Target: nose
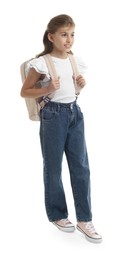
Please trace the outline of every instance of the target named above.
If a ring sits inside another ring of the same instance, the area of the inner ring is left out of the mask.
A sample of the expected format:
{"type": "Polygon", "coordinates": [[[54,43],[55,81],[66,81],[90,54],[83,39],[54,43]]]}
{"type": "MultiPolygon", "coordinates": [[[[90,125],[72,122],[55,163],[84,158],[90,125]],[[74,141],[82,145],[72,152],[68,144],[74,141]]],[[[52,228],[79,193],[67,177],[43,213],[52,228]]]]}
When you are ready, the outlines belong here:
{"type": "Polygon", "coordinates": [[[71,36],[68,36],[67,38],[67,42],[70,43],[71,41],[71,36]]]}

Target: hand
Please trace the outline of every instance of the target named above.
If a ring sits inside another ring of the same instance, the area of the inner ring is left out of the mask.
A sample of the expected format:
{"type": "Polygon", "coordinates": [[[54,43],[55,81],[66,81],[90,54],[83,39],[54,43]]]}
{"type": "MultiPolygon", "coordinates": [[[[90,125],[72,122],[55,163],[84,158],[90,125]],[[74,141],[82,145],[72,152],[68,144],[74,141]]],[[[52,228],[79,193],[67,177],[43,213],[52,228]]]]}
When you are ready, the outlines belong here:
{"type": "Polygon", "coordinates": [[[55,79],[51,80],[51,81],[48,87],[47,86],[49,93],[51,93],[60,88],[60,82],[59,78],[57,79],[55,79]]]}
{"type": "Polygon", "coordinates": [[[86,84],[86,82],[83,76],[81,75],[80,75],[76,77],[76,83],[79,87],[83,88],[86,84]]]}

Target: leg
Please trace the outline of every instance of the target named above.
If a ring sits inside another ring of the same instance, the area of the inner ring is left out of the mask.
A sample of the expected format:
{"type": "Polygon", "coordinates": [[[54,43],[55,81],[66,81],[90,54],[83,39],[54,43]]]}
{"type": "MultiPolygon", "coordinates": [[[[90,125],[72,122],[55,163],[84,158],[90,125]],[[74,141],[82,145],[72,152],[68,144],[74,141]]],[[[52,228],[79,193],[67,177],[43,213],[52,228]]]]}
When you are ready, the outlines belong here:
{"type": "Polygon", "coordinates": [[[41,115],[40,138],[43,157],[44,173],[45,200],[46,211],[49,219],[49,221],[54,221],[60,219],[67,218],[68,214],[67,208],[64,191],[62,182],[61,171],[62,158],[63,156],[65,142],[66,138],[65,123],[65,117],[64,120],[61,116],[59,111],[56,111],[56,109],[51,107],[47,105],[48,106],[42,110],[41,115]]]}
{"type": "Polygon", "coordinates": [[[77,220],[80,221],[91,221],[92,217],[91,210],[90,186],[90,172],[88,160],[87,151],[84,135],[84,124],[83,115],[80,110],[80,109],[77,105],[73,110],[73,111],[75,118],[74,122],[70,127],[67,138],[65,149],[65,151],[68,163],[70,172],[71,182],[74,198],[76,212],[77,220]]]}

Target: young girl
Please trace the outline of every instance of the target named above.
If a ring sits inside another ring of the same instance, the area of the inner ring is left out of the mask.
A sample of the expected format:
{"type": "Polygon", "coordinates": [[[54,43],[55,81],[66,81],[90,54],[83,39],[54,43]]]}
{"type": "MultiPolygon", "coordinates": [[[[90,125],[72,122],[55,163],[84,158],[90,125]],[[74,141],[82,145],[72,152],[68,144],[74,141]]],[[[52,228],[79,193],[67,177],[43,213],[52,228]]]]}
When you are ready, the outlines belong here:
{"type": "Polygon", "coordinates": [[[82,75],[85,70],[85,65],[80,60],[76,58],[77,64],[81,75],[76,78],[74,77],[71,65],[68,57],[74,42],[74,36],[75,24],[71,17],[67,15],[59,15],[52,18],[48,24],[47,29],[44,34],[43,41],[45,50],[34,59],[28,63],[27,70],[28,75],[22,87],[21,92],[21,97],[38,98],[48,95],[52,93],[52,98],[44,107],[40,112],[40,139],[43,158],[44,174],[45,202],[46,210],[49,221],[62,231],[71,232],[75,231],[75,227],[68,218],[68,212],[61,174],[62,160],[64,151],[66,156],[70,173],[71,185],[73,193],[75,207],[77,222],[77,229],[84,234],[87,239],[91,242],[102,242],[102,237],[96,232],[92,222],[90,187],[90,172],[88,160],[87,151],[84,135],[84,122],[83,115],[76,101],[74,81],[82,89],[85,85],[85,80],[82,75]],[[56,68],[58,78],[51,80],[43,55],[47,53],[51,55],[52,60],[56,68]],[[43,80],[43,86],[40,88],[34,88],[35,85],[38,80],[43,80]]]}

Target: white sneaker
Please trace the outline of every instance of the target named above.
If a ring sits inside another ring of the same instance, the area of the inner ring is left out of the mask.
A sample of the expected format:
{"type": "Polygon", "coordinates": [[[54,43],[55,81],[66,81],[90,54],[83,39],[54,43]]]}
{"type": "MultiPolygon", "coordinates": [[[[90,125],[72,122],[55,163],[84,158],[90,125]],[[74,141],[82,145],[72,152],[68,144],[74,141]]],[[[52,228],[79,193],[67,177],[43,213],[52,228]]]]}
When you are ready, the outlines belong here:
{"type": "Polygon", "coordinates": [[[75,230],[75,226],[67,219],[62,219],[57,221],[51,222],[60,230],[66,232],[74,232],[75,230]]]}
{"type": "Polygon", "coordinates": [[[78,222],[77,225],[77,229],[84,234],[86,238],[89,242],[98,243],[102,242],[102,238],[96,231],[92,223],[93,222],[78,222]]]}

